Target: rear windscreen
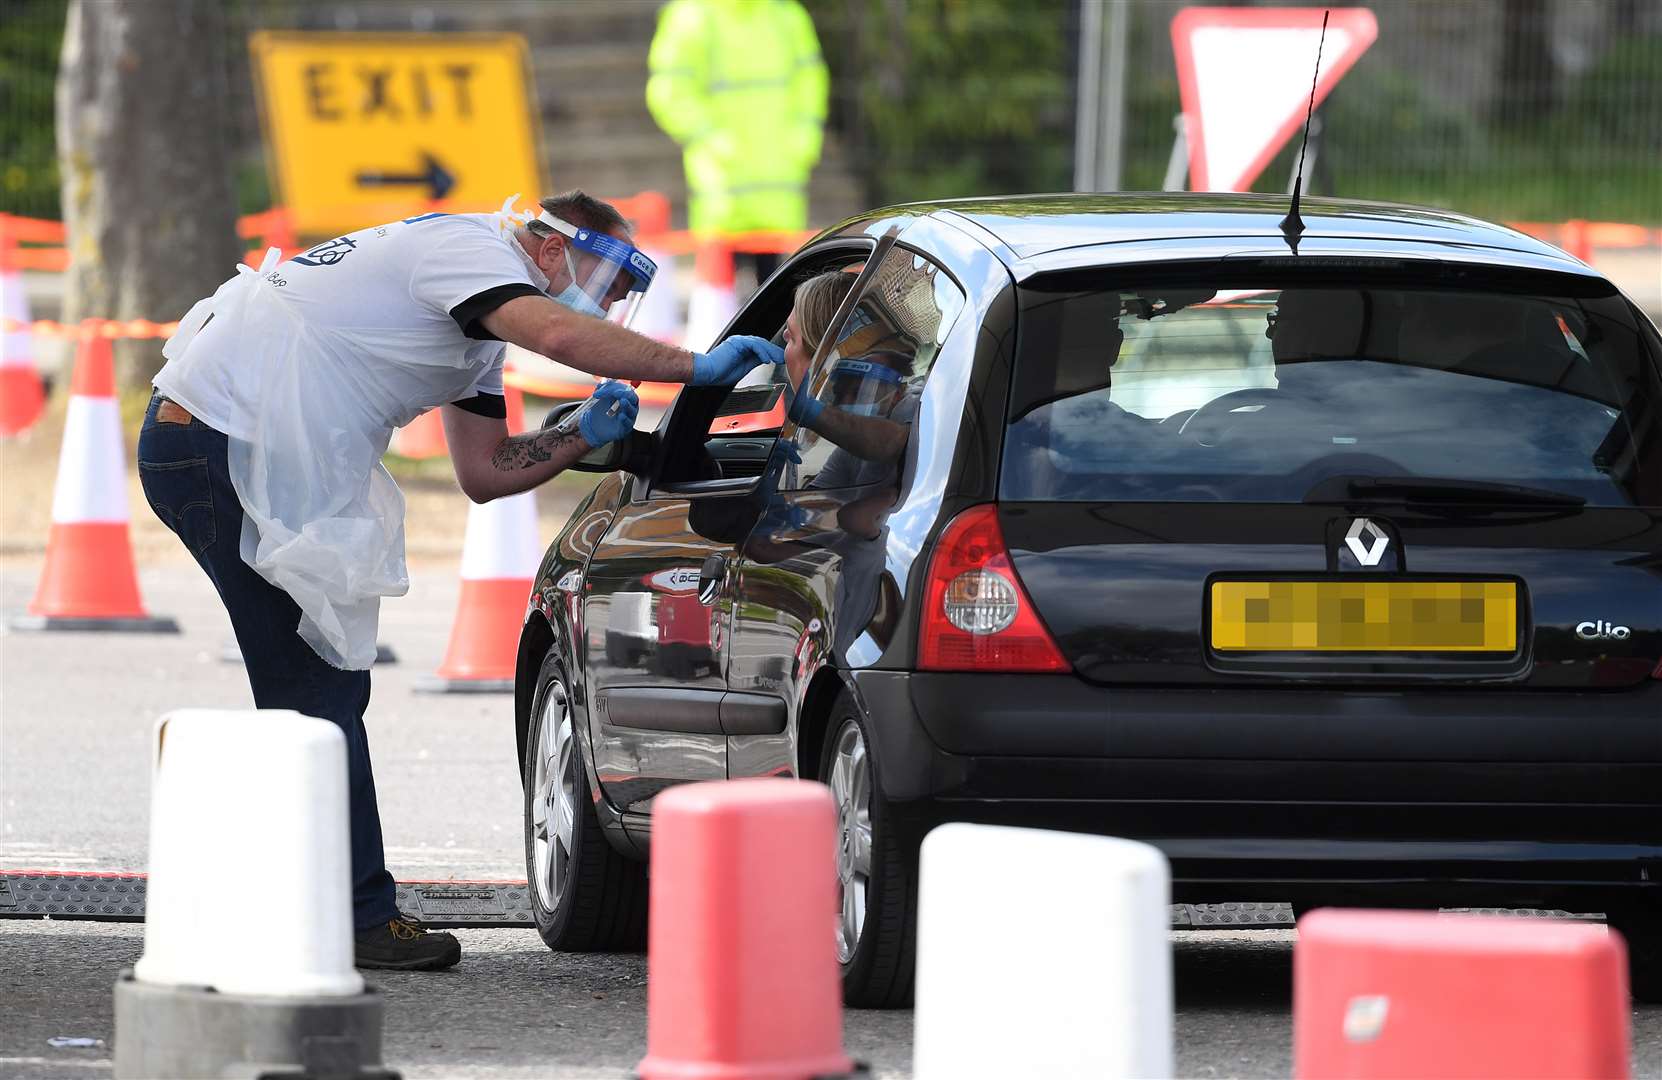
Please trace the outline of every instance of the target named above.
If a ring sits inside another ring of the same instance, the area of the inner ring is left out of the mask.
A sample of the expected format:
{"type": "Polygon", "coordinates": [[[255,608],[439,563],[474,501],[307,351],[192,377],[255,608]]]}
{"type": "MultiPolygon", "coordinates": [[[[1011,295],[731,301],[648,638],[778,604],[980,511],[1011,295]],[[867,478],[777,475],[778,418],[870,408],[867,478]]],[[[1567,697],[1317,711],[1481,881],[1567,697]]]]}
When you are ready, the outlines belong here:
{"type": "Polygon", "coordinates": [[[1577,297],[1432,288],[1254,283],[1045,288],[1042,280],[1021,290],[1018,349],[1000,490],[1004,500],[1303,501],[1340,479],[1397,478],[1438,482],[1509,485],[1605,506],[1662,505],[1662,389],[1652,348],[1620,296],[1577,297]]]}

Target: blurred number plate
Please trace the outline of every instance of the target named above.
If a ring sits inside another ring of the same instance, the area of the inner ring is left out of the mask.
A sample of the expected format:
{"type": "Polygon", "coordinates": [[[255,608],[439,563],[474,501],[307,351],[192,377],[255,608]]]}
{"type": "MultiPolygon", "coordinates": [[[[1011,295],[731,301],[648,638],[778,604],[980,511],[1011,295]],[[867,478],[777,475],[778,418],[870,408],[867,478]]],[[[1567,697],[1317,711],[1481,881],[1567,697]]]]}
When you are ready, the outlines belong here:
{"type": "Polygon", "coordinates": [[[1515,582],[1323,581],[1218,581],[1211,584],[1211,645],[1215,651],[1336,652],[1460,652],[1512,654],[1517,648],[1517,588],[1515,582]]]}

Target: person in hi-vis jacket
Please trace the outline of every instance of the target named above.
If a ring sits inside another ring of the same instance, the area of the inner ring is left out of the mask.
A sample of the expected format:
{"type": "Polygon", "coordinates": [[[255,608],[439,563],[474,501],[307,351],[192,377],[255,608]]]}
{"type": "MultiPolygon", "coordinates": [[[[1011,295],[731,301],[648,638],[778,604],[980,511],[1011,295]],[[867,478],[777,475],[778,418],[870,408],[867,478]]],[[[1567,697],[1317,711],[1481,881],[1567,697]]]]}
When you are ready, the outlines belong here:
{"type": "MultiPolygon", "coordinates": [[[[807,226],[807,181],[820,156],[829,89],[828,75],[811,17],[797,0],[672,0],[662,9],[650,52],[646,102],[658,125],[682,147],[689,197],[689,228],[706,235],[801,230],[807,226]]],[[[778,263],[776,254],[753,256],[758,281],[764,280],[778,263]]]]}
{"type": "Polygon", "coordinates": [[[274,249],[257,271],[244,267],[187,314],[169,343],[138,443],[138,465],[147,502],[204,568],[226,605],[259,709],[290,709],[337,723],[347,737],[356,958],[359,966],[426,970],[456,964],[461,950],[452,934],[429,933],[400,915],[387,869],[363,717],[368,704],[380,598],[407,592],[402,495],[381,462],[394,429],[440,407],[453,466],[462,491],[477,503],[527,490],[551,478],[592,448],[627,436],[639,407],[634,391],[622,382],[604,382],[570,431],[561,426],[515,435],[508,431],[502,373],[507,342],[607,378],[730,385],[762,363],[783,361],[782,350],[759,338],[733,337],[702,355],[652,341],[619,324],[657,272],[614,207],[575,190],[543,201],[537,214],[472,214],[424,214],[340,236],[280,262],[274,249]]]}

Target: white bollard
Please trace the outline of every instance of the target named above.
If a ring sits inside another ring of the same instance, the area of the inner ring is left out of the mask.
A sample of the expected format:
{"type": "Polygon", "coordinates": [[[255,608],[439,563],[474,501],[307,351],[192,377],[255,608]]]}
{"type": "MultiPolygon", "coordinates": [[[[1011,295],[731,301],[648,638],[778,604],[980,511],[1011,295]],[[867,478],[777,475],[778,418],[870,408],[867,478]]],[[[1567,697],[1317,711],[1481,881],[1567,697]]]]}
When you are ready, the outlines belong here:
{"type": "Polygon", "coordinates": [[[223,993],[302,996],[359,994],[365,984],[354,968],[345,739],[336,724],[290,711],[178,710],[156,723],[144,954],[134,967],[135,978],[150,984],[211,986],[223,993]],[[257,932],[250,924],[252,900],[273,883],[306,906],[287,917],[260,917],[257,932]]]}
{"type": "Polygon", "coordinates": [[[287,710],[178,710],[158,721],[153,745],[149,867],[144,955],[117,983],[114,1076],[222,1076],[244,1065],[325,1066],[344,1075],[379,1074],[382,1003],[354,968],[345,736],[335,724],[287,710]],[[261,895],[275,890],[283,899],[275,908],[260,901],[261,895]]]}
{"type": "Polygon", "coordinates": [[[1172,999],[1168,865],[1158,849],[1129,840],[1028,829],[956,823],[938,827],[923,841],[920,870],[914,1048],[914,1080],[1004,1080],[1016,1076],[1043,1076],[1050,1080],[1170,1077],[1172,1068],[1172,999]]]}

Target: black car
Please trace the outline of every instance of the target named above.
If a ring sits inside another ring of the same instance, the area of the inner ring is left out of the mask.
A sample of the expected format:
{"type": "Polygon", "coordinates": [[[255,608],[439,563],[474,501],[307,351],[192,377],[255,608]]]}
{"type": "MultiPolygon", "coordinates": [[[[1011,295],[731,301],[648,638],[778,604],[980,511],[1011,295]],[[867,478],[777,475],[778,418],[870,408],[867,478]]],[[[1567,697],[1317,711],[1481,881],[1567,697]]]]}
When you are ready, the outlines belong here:
{"type": "Polygon", "coordinates": [[[902,1003],[912,981],[917,844],[935,823],[968,820],[1097,832],[1152,842],[1170,858],[1175,901],[1549,908],[1603,912],[1627,934],[1637,992],[1655,996],[1662,963],[1662,349],[1655,327],[1601,275],[1560,251],[1509,229],[1439,211],[1311,198],[1296,242],[1278,230],[1286,202],[1267,196],[1168,194],[1008,198],[886,208],[826,231],[794,255],[732,322],[728,332],[776,336],[803,280],[859,272],[800,391],[781,373],[750,387],[684,389],[657,428],[597,453],[587,467],[608,473],[546,553],[523,628],[516,693],[529,867],[541,936],[554,949],[624,948],[643,939],[653,796],[685,781],[775,775],[827,781],[840,809],[841,951],[850,1004],[902,1003]],[[821,414],[800,426],[798,393],[821,414]]]}

